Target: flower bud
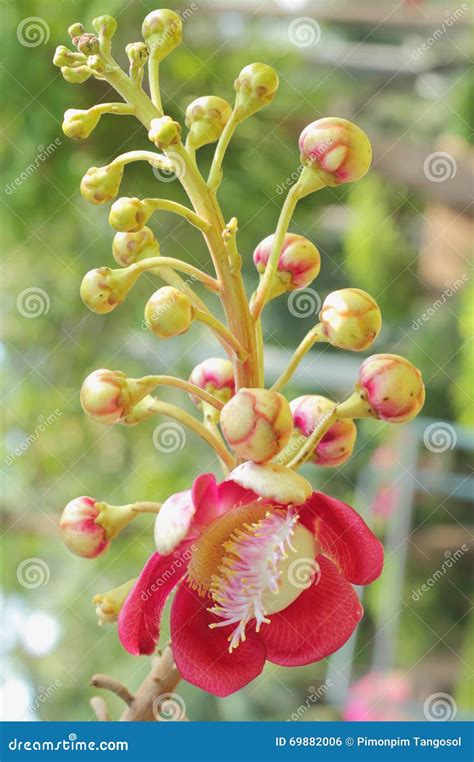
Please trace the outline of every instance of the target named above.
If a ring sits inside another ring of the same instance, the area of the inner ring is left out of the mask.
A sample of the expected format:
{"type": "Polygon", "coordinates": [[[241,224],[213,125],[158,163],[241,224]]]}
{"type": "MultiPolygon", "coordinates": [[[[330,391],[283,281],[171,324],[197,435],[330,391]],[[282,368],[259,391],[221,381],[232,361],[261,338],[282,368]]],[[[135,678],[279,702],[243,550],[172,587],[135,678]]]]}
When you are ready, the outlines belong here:
{"type": "Polygon", "coordinates": [[[324,302],[319,316],[324,334],[332,346],[353,351],[361,351],[367,349],[373,342],[380,331],[382,319],[379,307],[373,298],[363,290],[354,288],[349,288],[336,291],[328,295],[324,302]]]}
{"type": "Polygon", "coordinates": [[[87,64],[88,68],[91,72],[97,78],[103,79],[105,72],[106,68],[106,64],[102,57],[98,55],[90,55],[87,60],[87,64]]]}
{"type": "Polygon", "coordinates": [[[83,278],[80,289],[80,296],[85,305],[93,312],[97,314],[105,314],[110,312],[123,302],[127,295],[139,276],[139,272],[127,270],[113,270],[107,267],[101,267],[89,271],[83,278]]]}
{"type": "Polygon", "coordinates": [[[75,67],[82,64],[85,64],[87,58],[82,54],[70,50],[66,47],[60,44],[56,49],[53,59],[53,64],[58,67],[75,67]]]}
{"type": "Polygon", "coordinates": [[[144,315],[147,326],[153,333],[161,338],[171,338],[186,332],[189,328],[193,320],[193,311],[191,302],[189,296],[185,293],[173,287],[165,286],[156,291],[149,300],[146,305],[144,315]]]}
{"type": "Polygon", "coordinates": [[[370,167],[372,156],[371,144],[367,136],[359,127],[347,120],[335,117],[328,117],[312,122],[302,132],[299,139],[299,145],[302,163],[311,169],[323,179],[325,185],[334,186],[347,182],[352,182],[364,176],[370,167]]]}
{"type": "Polygon", "coordinates": [[[165,149],[180,142],[181,138],[181,127],[179,123],[175,121],[169,116],[164,116],[160,118],[151,119],[150,129],[148,133],[149,138],[158,148],[165,149]]]}
{"type": "Polygon", "coordinates": [[[159,244],[151,229],[145,226],[137,232],[117,232],[113,239],[112,250],[115,261],[122,267],[127,267],[137,262],[142,259],[159,256],[160,252],[159,244]]]}
{"type": "Polygon", "coordinates": [[[109,216],[109,224],[115,229],[121,232],[136,232],[142,229],[151,215],[151,211],[144,202],[137,198],[122,197],[115,201],[111,208],[109,216]]]}
{"type": "Polygon", "coordinates": [[[75,45],[75,38],[78,38],[85,33],[85,27],[79,22],[77,22],[71,25],[70,25],[67,31],[75,45]]]}
{"type": "Polygon", "coordinates": [[[61,67],[61,73],[63,77],[68,83],[77,84],[81,84],[88,80],[91,76],[91,72],[86,65],[72,68],[67,66],[61,67]]]}
{"type": "Polygon", "coordinates": [[[103,527],[95,522],[99,515],[99,511],[96,507],[96,502],[94,498],[83,496],[70,501],[63,510],[60,521],[60,529],[64,542],[72,553],[87,558],[95,558],[106,551],[110,542],[103,527]]]}
{"type": "Polygon", "coordinates": [[[84,199],[89,202],[97,205],[102,204],[115,198],[119,191],[124,169],[124,165],[119,163],[112,163],[103,167],[90,167],[82,179],[80,187],[81,193],[84,199]]]}
{"type": "Polygon", "coordinates": [[[236,99],[235,104],[239,120],[240,121],[267,105],[272,101],[279,85],[279,80],[277,74],[272,67],[262,63],[252,63],[243,68],[235,82],[234,87],[236,91],[236,99]]]}
{"type": "Polygon", "coordinates": [[[98,625],[114,623],[117,619],[124,602],[137,579],[133,579],[105,593],[95,595],[93,601],[98,619],[98,625]]]}
{"type": "Polygon", "coordinates": [[[75,43],[79,51],[85,55],[88,56],[96,55],[100,53],[100,47],[99,40],[97,36],[90,33],[83,33],[78,39],[75,43]]]}
{"type": "Polygon", "coordinates": [[[394,423],[402,423],[412,420],[422,409],[425,399],[425,391],[421,372],[403,357],[392,354],[377,354],[371,356],[364,361],[359,372],[359,377],[356,387],[362,402],[369,406],[367,414],[379,419],[394,423]]]}
{"type": "Polygon", "coordinates": [[[141,87],[144,74],[144,67],[148,59],[149,54],[147,45],[142,42],[134,42],[136,43],[131,43],[126,46],[126,52],[130,65],[129,69],[130,73],[130,78],[141,87]]]}
{"type": "Polygon", "coordinates": [[[116,32],[117,26],[117,22],[115,18],[109,15],[103,15],[93,19],[92,26],[100,39],[106,39],[110,40],[116,32]]]}
{"type": "MultiPolygon", "coordinates": [[[[272,284],[271,297],[275,297],[285,292],[308,286],[319,273],[321,262],[320,253],[311,241],[300,235],[287,233],[285,237],[278,262],[275,278],[272,284]]],[[[274,233],[261,241],[254,252],[253,259],[259,273],[264,274],[273,245],[274,233]]]]}
{"type": "MultiPolygon", "coordinates": [[[[329,467],[339,466],[351,457],[357,435],[357,430],[354,423],[350,418],[337,421],[330,427],[317,446],[311,457],[311,461],[317,465],[329,467]]],[[[334,402],[322,396],[316,395],[304,395],[293,400],[290,404],[293,415],[293,420],[295,428],[291,443],[302,446],[324,417],[332,413],[334,409],[334,402]]]]}
{"type": "Polygon", "coordinates": [[[189,130],[189,139],[192,146],[197,149],[207,144],[212,143],[218,140],[222,132],[232,113],[232,108],[230,104],[222,98],[215,96],[203,96],[194,100],[186,109],[185,123],[189,130]]]}
{"type": "Polygon", "coordinates": [[[240,458],[256,462],[262,462],[270,460],[289,442],[293,429],[293,421],[290,407],[286,399],[279,393],[264,389],[251,388],[253,389],[240,389],[237,393],[223,408],[220,421],[223,433],[228,443],[240,458]]]}
{"type": "Polygon", "coordinates": [[[100,114],[93,109],[87,110],[68,109],[65,113],[62,128],[65,135],[70,138],[79,140],[87,138],[96,127],[100,119],[100,114]]]}
{"type": "Polygon", "coordinates": [[[163,60],[182,40],[182,22],[180,16],[167,8],[153,11],[146,16],[143,22],[142,29],[142,35],[149,48],[151,56],[157,61],[163,60]]]}
{"type": "Polygon", "coordinates": [[[100,369],[93,372],[84,380],[81,390],[80,399],[83,410],[89,417],[102,423],[115,423],[130,413],[131,410],[155,388],[155,384],[146,377],[142,379],[128,378],[122,371],[113,371],[106,369],[100,369]]]}
{"type": "MultiPolygon", "coordinates": [[[[234,373],[232,364],[229,359],[215,358],[210,358],[196,365],[189,378],[189,381],[200,388],[212,394],[223,403],[227,403],[235,393],[235,384],[234,373]]],[[[201,407],[201,400],[191,395],[191,399],[197,407],[201,407]]]]}

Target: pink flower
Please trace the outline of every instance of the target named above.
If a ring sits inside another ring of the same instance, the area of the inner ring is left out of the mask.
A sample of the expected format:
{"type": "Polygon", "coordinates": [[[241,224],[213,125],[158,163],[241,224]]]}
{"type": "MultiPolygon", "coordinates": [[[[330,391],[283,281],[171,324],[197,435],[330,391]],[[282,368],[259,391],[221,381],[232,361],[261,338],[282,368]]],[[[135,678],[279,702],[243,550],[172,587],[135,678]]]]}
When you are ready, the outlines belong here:
{"type": "MultiPolygon", "coordinates": [[[[321,260],[319,251],[311,241],[300,235],[287,233],[285,237],[278,261],[276,274],[279,281],[274,287],[275,295],[307,286],[316,278],[320,270],[321,260]]],[[[272,248],[274,239],[274,234],[268,236],[259,243],[254,252],[253,257],[254,263],[261,275],[265,271],[272,248]]]]}
{"type": "MultiPolygon", "coordinates": [[[[157,518],[155,537],[159,551],[150,557],[133,589],[127,598],[119,616],[119,636],[124,647],[132,654],[148,654],[154,651],[159,635],[162,610],[170,593],[177,587],[171,610],[171,635],[177,667],[185,680],[217,696],[226,696],[240,689],[260,674],[266,661],[285,666],[305,665],[320,660],[340,648],[351,635],[364,612],[351,584],[367,584],[380,575],[383,562],[383,547],[357,513],[346,504],[320,493],[314,493],[299,506],[271,500],[237,484],[232,477],[219,485],[209,473],[195,479],[192,489],[174,496],[165,502],[157,518]]],[[[275,478],[265,483],[266,495],[278,485],[279,475],[277,471],[275,478]]],[[[241,465],[236,477],[243,481],[241,465]]],[[[257,474],[267,467],[258,465],[257,474]]],[[[256,469],[249,469],[253,479],[256,469]]]]}
{"type": "Polygon", "coordinates": [[[349,690],[348,698],[343,713],[343,719],[347,721],[398,721],[412,719],[406,706],[412,697],[412,687],[409,681],[403,673],[395,671],[384,671],[378,672],[374,671],[367,674],[352,684],[349,690]]]}

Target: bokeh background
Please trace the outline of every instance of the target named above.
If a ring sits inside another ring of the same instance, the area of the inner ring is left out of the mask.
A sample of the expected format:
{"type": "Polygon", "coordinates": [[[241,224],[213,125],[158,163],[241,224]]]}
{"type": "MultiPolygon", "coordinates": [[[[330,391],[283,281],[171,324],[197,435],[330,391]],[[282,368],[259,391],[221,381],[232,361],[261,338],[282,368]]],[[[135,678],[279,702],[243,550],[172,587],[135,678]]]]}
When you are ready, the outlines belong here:
{"type": "MultiPolygon", "coordinates": [[[[227,155],[220,195],[227,219],[236,214],[249,294],[258,281],[250,258],[256,243],[273,231],[286,188],[298,166],[297,136],[306,122],[332,114],[353,119],[367,131],[374,145],[374,169],[357,185],[325,190],[299,204],[291,229],[312,238],[322,252],[322,274],[297,302],[280,298],[265,313],[267,378],[274,379],[315,319],[319,302],[332,289],[352,285],[365,289],[378,299],[386,322],[374,350],[402,353],[423,370],[428,395],[422,418],[404,428],[362,421],[354,458],[339,469],[304,468],[313,485],[355,505],[386,543],[387,561],[383,577],[364,594],[365,616],[354,639],[329,661],[292,670],[268,665],[262,676],[237,695],[219,700],[183,683],[180,688],[190,719],[463,719],[472,709],[472,652],[474,620],[470,610],[472,511],[472,352],[473,292],[469,269],[472,222],[468,206],[472,155],[469,109],[473,91],[469,70],[469,4],[437,2],[257,0],[167,3],[183,14],[185,42],[161,67],[166,112],[181,120],[186,105],[198,95],[214,93],[232,100],[234,78],[253,59],[268,62],[279,71],[281,85],[274,104],[241,125],[227,155]]],[[[114,99],[107,86],[92,79],[83,86],[66,84],[51,61],[56,44],[67,44],[66,27],[80,19],[89,29],[93,16],[111,12],[120,22],[113,49],[125,66],[124,44],[140,39],[141,19],[156,6],[152,2],[23,0],[2,3],[2,141],[3,365],[2,546],[3,594],[2,693],[5,719],[91,720],[89,677],[96,671],[109,673],[134,690],[149,671],[149,660],[124,654],[113,626],[98,628],[91,598],[136,575],[152,549],[152,517],[138,518],[103,557],[89,562],[68,554],[57,533],[61,508],[72,498],[83,493],[118,504],[143,499],[159,501],[187,486],[201,470],[219,470],[214,458],[191,433],[182,441],[157,428],[163,421],[151,420],[133,429],[97,426],[82,415],[78,393],[83,378],[96,367],[118,367],[133,376],[159,372],[187,376],[197,361],[219,353],[206,332],[194,330],[171,343],[160,342],[142,328],[142,309],[156,282],[144,276],[122,307],[106,317],[90,314],[78,298],[82,275],[93,267],[113,264],[106,207],[90,207],[79,195],[79,181],[89,166],[102,166],[122,151],[147,147],[146,132],[130,117],[105,117],[87,142],[74,145],[60,131],[63,111],[114,99]]],[[[317,391],[339,400],[351,390],[362,357],[315,347],[288,389],[290,397],[317,391]]],[[[165,213],[152,221],[163,252],[207,268],[210,260],[197,232],[165,213]]],[[[161,196],[185,201],[177,180],[156,176],[146,164],[127,167],[122,195],[161,196]]],[[[184,396],[166,393],[166,398],[193,410],[184,396]]],[[[112,717],[119,717],[120,701],[107,696],[112,717]]],[[[201,160],[205,167],[213,153],[206,147],[201,160]]]]}

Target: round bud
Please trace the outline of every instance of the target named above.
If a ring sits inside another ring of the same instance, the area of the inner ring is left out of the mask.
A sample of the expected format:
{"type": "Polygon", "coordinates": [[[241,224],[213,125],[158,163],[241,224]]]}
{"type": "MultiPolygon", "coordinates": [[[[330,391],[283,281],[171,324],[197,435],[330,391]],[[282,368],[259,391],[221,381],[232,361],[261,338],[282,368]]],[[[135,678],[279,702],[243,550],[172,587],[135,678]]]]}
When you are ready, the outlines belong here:
{"type": "Polygon", "coordinates": [[[402,423],[412,420],[422,409],[425,399],[425,391],[421,372],[406,359],[394,354],[377,354],[369,357],[363,362],[359,372],[359,377],[356,388],[363,400],[367,402],[370,407],[369,412],[373,417],[394,423],[402,423]]]}
{"type": "Polygon", "coordinates": [[[159,244],[151,229],[145,226],[137,232],[117,232],[114,237],[112,247],[113,257],[118,264],[123,267],[127,267],[142,259],[159,256],[160,252],[159,244]]]}
{"type": "Polygon", "coordinates": [[[169,116],[162,116],[164,117],[153,119],[151,120],[150,129],[148,133],[148,137],[158,148],[165,149],[180,142],[181,138],[181,127],[179,123],[175,121],[169,116]]]}
{"type": "Polygon", "coordinates": [[[103,15],[93,19],[92,26],[97,34],[101,37],[111,39],[115,33],[117,28],[117,22],[115,18],[109,15],[103,15]]]}
{"type": "Polygon", "coordinates": [[[87,66],[89,70],[93,73],[96,78],[103,78],[106,70],[106,64],[102,57],[98,55],[90,55],[87,60],[87,66]]]}
{"type": "Polygon", "coordinates": [[[382,320],[380,309],[374,299],[362,289],[348,288],[333,292],[326,297],[319,316],[324,334],[332,346],[353,351],[361,351],[367,349],[373,342],[380,332],[382,320]]]}
{"type": "Polygon", "coordinates": [[[78,38],[79,37],[85,33],[85,29],[83,25],[79,22],[77,22],[69,26],[67,31],[69,35],[72,39],[74,43],[74,38],[78,38]]]}
{"type": "Polygon", "coordinates": [[[81,63],[85,63],[85,57],[81,54],[71,51],[66,47],[61,45],[56,48],[53,59],[53,64],[58,67],[69,66],[74,67],[81,63]]]}
{"type": "Polygon", "coordinates": [[[119,163],[115,164],[113,163],[104,167],[92,167],[88,169],[81,182],[80,188],[81,194],[86,201],[97,205],[102,204],[115,198],[118,193],[123,175],[124,165],[119,163]]]}
{"type": "Polygon", "coordinates": [[[194,100],[186,109],[185,123],[189,130],[189,138],[193,148],[198,149],[207,144],[212,143],[218,140],[222,132],[232,113],[232,107],[228,102],[217,96],[203,96],[194,100]]]}
{"type": "Polygon", "coordinates": [[[189,296],[183,292],[173,287],[166,286],[157,290],[148,301],[146,306],[144,315],[147,326],[153,333],[161,338],[170,338],[186,332],[189,328],[193,320],[193,311],[191,302],[189,296]]]}
{"type": "Polygon", "coordinates": [[[359,127],[347,120],[335,117],[329,117],[312,122],[302,132],[299,139],[299,145],[302,163],[318,174],[324,181],[325,185],[334,186],[347,182],[352,182],[364,176],[370,167],[372,156],[371,144],[367,136],[359,127]]]}
{"type": "Polygon", "coordinates": [[[96,35],[89,33],[83,33],[78,39],[75,43],[79,51],[85,55],[88,56],[96,55],[100,53],[100,45],[99,40],[96,35]]]}
{"type": "MultiPolygon", "coordinates": [[[[234,373],[232,364],[229,359],[215,358],[210,358],[196,365],[189,378],[189,381],[200,388],[212,394],[224,403],[227,403],[235,393],[235,384],[234,373]]],[[[193,396],[190,396],[196,406],[201,407],[201,400],[193,396]]]]}
{"type": "Polygon", "coordinates": [[[277,74],[272,67],[262,63],[252,63],[243,68],[234,84],[236,92],[236,98],[235,105],[238,112],[238,117],[241,120],[267,105],[273,100],[275,94],[279,84],[279,79],[277,74]]]}
{"type": "Polygon", "coordinates": [[[72,68],[67,66],[61,67],[61,73],[63,77],[68,83],[77,84],[81,84],[88,80],[91,76],[91,72],[88,67],[84,65],[72,68]]]}
{"type": "Polygon", "coordinates": [[[223,433],[228,443],[240,458],[256,462],[264,462],[270,460],[289,442],[293,429],[293,423],[291,410],[287,401],[281,394],[269,390],[252,388],[253,389],[240,389],[230,401],[222,408],[220,421],[223,433]]]}
{"type": "Polygon", "coordinates": [[[64,542],[70,551],[79,556],[87,558],[95,558],[106,551],[110,542],[103,527],[95,522],[99,515],[99,511],[96,507],[96,502],[94,498],[83,496],[70,501],[63,510],[60,521],[60,530],[64,542]]]}
{"type": "Polygon", "coordinates": [[[137,198],[122,197],[113,203],[109,216],[109,224],[116,230],[122,232],[135,232],[142,229],[150,216],[150,212],[146,204],[137,198]]]}
{"type": "Polygon", "coordinates": [[[93,110],[84,110],[68,109],[65,113],[62,128],[65,135],[70,138],[79,140],[87,138],[96,127],[100,119],[100,114],[93,110]]]}
{"type": "Polygon", "coordinates": [[[151,54],[155,60],[160,61],[164,59],[182,40],[182,21],[179,15],[171,10],[166,9],[154,10],[146,16],[143,22],[142,29],[142,35],[149,48],[151,54]]]}
{"type": "Polygon", "coordinates": [[[148,52],[148,48],[146,44],[142,42],[137,42],[133,43],[129,43],[126,47],[126,53],[129,60],[132,65],[138,68],[143,67],[147,61],[149,53],[148,52]]]}
{"type": "MultiPolygon", "coordinates": [[[[282,247],[275,275],[275,281],[272,285],[272,297],[287,291],[291,291],[308,286],[319,274],[321,262],[320,253],[311,241],[300,235],[287,233],[282,247]]],[[[261,241],[254,252],[253,259],[259,273],[264,274],[272,248],[274,239],[274,233],[261,241]]]]}
{"type": "MultiPolygon", "coordinates": [[[[319,466],[332,467],[339,466],[351,457],[357,435],[357,429],[352,419],[344,419],[335,422],[328,430],[317,446],[311,457],[311,461],[319,466]]],[[[294,442],[295,448],[304,444],[304,440],[310,436],[324,416],[331,414],[334,409],[334,402],[322,396],[316,395],[304,395],[293,400],[290,404],[293,415],[293,420],[295,428],[290,445],[294,442]]]]}
{"type": "Polygon", "coordinates": [[[80,399],[83,410],[90,417],[103,423],[116,423],[127,411],[127,401],[124,395],[127,381],[126,375],[120,371],[113,371],[106,369],[100,369],[91,373],[84,381],[81,388],[80,399]]]}
{"type": "Polygon", "coordinates": [[[124,300],[125,296],[121,290],[117,288],[117,273],[107,266],[90,270],[83,278],[80,289],[80,295],[83,302],[91,311],[97,314],[105,314],[111,312],[119,304],[124,300]]]}

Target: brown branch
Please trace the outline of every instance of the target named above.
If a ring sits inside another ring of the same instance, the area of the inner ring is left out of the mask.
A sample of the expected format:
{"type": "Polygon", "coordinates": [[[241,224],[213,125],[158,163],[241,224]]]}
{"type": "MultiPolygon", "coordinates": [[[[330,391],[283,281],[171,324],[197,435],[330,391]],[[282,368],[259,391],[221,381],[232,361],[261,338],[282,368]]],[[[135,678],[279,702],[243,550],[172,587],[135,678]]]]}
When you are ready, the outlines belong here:
{"type": "Polygon", "coordinates": [[[110,721],[110,718],[105,700],[103,698],[98,696],[95,696],[90,699],[90,704],[95,714],[98,721],[110,721]]]}
{"type": "Polygon", "coordinates": [[[122,699],[129,707],[134,703],[134,697],[125,686],[111,677],[101,674],[95,674],[90,681],[91,686],[105,689],[114,693],[122,699]]]}
{"type": "MultiPolygon", "coordinates": [[[[171,647],[167,645],[159,656],[153,659],[151,670],[138,689],[133,702],[123,713],[120,719],[124,721],[159,721],[160,697],[167,693],[167,701],[171,700],[168,694],[173,693],[180,679],[180,675],[175,665],[171,647]]],[[[184,703],[182,713],[177,719],[183,720],[184,716],[184,703]]],[[[165,705],[165,699],[162,704],[165,705]]]]}

